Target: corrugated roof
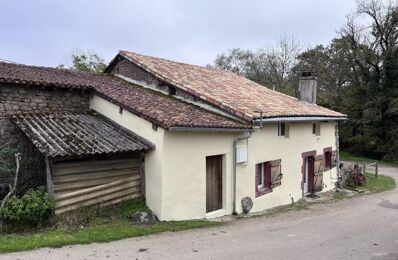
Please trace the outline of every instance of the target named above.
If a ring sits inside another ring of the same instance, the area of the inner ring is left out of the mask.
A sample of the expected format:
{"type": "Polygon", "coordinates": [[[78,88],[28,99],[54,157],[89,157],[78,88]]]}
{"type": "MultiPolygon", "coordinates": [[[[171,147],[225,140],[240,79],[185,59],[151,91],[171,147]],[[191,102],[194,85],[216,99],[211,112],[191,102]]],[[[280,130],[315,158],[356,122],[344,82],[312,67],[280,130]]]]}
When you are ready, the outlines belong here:
{"type": "Polygon", "coordinates": [[[119,54],[143,69],[152,74],[161,80],[196,96],[210,103],[228,111],[240,117],[248,120],[260,117],[258,111],[262,111],[264,117],[288,116],[315,116],[344,117],[345,115],[317,105],[307,103],[300,101],[296,98],[274,91],[245,78],[234,73],[227,71],[207,68],[143,55],[126,51],[120,51],[119,54]]]}
{"type": "Polygon", "coordinates": [[[26,86],[32,85],[39,86],[50,86],[62,88],[80,88],[93,90],[98,94],[114,103],[119,105],[137,115],[166,129],[170,127],[211,128],[230,129],[249,129],[250,125],[218,115],[214,113],[166,95],[145,89],[142,87],[132,84],[108,74],[100,73],[77,72],[65,69],[33,66],[0,62],[0,82],[7,83],[22,84],[26,86]]]}
{"type": "Polygon", "coordinates": [[[122,152],[143,151],[148,150],[154,147],[149,141],[122,127],[110,120],[94,112],[82,113],[66,113],[40,114],[19,115],[12,118],[13,122],[20,128],[43,155],[50,157],[81,157],[86,155],[103,154],[122,152]]]}

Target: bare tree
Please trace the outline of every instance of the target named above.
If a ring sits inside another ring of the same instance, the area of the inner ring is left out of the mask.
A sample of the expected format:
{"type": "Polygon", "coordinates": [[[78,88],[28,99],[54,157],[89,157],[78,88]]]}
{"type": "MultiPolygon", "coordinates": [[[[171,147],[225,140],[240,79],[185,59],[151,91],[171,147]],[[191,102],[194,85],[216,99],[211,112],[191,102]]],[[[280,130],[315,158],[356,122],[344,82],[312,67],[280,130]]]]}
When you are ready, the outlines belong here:
{"type": "Polygon", "coordinates": [[[3,229],[3,216],[2,212],[4,207],[5,207],[7,200],[12,196],[16,189],[18,181],[20,167],[20,163],[21,159],[20,153],[16,153],[15,155],[16,167],[13,185],[9,184],[9,191],[7,195],[5,196],[0,205],[0,231],[4,230],[3,229]]]}

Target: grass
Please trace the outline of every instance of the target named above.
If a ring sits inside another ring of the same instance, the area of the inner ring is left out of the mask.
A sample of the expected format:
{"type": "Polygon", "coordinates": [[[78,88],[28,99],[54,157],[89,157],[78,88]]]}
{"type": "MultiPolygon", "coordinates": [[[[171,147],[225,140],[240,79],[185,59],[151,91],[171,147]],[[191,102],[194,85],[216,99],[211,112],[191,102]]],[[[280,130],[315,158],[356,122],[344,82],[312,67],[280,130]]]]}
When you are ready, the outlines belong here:
{"type": "Polygon", "coordinates": [[[199,228],[213,226],[218,224],[217,222],[213,222],[201,220],[183,221],[160,222],[151,226],[141,226],[133,225],[126,220],[121,220],[106,224],[101,224],[69,232],[61,229],[33,233],[0,235],[0,253],[37,249],[43,247],[59,247],[67,245],[80,244],[86,244],[98,242],[107,242],[125,238],[143,236],[168,231],[172,232],[196,228],[199,228]]]}
{"type": "MultiPolygon", "coordinates": [[[[373,162],[378,160],[359,156],[357,156],[345,151],[340,151],[340,159],[344,161],[364,162],[373,162]]],[[[381,164],[394,167],[398,167],[398,162],[383,161],[379,161],[381,164]]]]}
{"type": "Polygon", "coordinates": [[[382,175],[378,175],[378,179],[375,179],[375,175],[371,173],[365,173],[366,182],[365,185],[361,186],[360,189],[364,189],[369,191],[373,193],[377,193],[393,189],[396,187],[396,183],[393,177],[382,175]]]}
{"type": "MultiPolygon", "coordinates": [[[[67,245],[106,242],[118,240],[125,238],[142,236],[164,232],[175,232],[190,229],[208,227],[217,225],[220,222],[216,222],[201,220],[159,222],[153,225],[148,226],[132,224],[128,217],[135,212],[140,211],[148,212],[149,211],[144,202],[137,200],[131,200],[123,203],[118,207],[110,208],[99,216],[88,216],[89,222],[82,224],[81,228],[75,224],[84,222],[73,222],[75,226],[65,228],[68,224],[61,227],[35,231],[23,232],[0,235],[0,253],[12,252],[30,250],[45,247],[59,247],[67,245]]],[[[84,215],[91,214],[96,211],[84,210],[80,213],[84,215]]]]}

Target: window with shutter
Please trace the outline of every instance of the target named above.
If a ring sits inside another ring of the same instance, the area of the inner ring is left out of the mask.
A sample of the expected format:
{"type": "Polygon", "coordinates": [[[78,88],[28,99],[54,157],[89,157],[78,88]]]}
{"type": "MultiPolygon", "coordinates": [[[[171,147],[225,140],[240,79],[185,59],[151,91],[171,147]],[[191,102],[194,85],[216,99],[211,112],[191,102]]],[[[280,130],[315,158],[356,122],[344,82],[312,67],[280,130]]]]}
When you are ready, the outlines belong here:
{"type": "Polygon", "coordinates": [[[281,185],[281,176],[282,178],[281,169],[281,160],[277,160],[273,161],[269,161],[257,164],[256,165],[256,175],[255,190],[256,198],[267,193],[272,192],[272,188],[281,185]]]}

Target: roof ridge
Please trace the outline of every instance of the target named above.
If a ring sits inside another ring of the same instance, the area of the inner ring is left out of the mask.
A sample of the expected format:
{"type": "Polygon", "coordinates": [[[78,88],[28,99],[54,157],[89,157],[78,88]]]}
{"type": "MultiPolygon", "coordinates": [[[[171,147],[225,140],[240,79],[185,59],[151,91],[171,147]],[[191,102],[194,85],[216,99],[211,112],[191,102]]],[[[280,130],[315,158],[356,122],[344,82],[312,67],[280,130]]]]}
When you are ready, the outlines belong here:
{"type": "MultiPolygon", "coordinates": [[[[150,58],[159,60],[163,60],[163,61],[175,63],[188,66],[195,67],[202,69],[225,73],[233,73],[233,72],[227,70],[209,67],[193,64],[189,64],[189,63],[172,60],[164,58],[157,57],[149,55],[146,55],[130,51],[120,50],[119,53],[120,55],[124,56],[123,53],[130,53],[136,55],[150,58]]],[[[237,74],[234,73],[236,76],[237,74]]]]}
{"type": "Polygon", "coordinates": [[[0,61],[0,65],[2,64],[6,64],[7,66],[22,67],[38,69],[57,70],[61,71],[70,72],[78,74],[82,74],[97,75],[101,74],[101,72],[81,71],[75,70],[68,68],[55,67],[47,66],[31,65],[20,63],[15,63],[0,61]]]}

